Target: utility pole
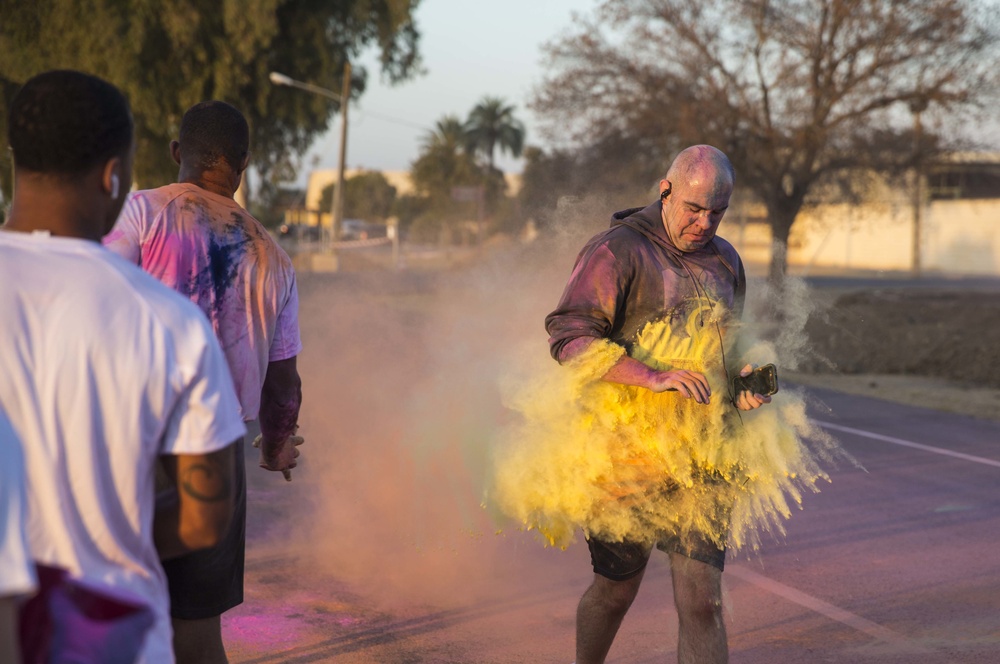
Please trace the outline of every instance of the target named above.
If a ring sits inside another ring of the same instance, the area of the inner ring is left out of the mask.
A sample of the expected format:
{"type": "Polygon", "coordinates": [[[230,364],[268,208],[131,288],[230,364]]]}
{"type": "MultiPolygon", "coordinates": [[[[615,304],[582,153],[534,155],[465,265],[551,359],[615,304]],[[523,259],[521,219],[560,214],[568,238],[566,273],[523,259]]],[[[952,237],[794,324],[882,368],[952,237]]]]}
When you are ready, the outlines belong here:
{"type": "Polygon", "coordinates": [[[922,272],[921,249],[922,214],[924,202],[923,180],[922,114],[927,109],[929,102],[924,96],[910,102],[909,106],[914,118],[914,130],[915,154],[913,171],[914,173],[913,204],[912,263],[911,269],[914,275],[919,276],[922,272]]]}
{"type": "Polygon", "coordinates": [[[332,209],[331,242],[336,243],[340,236],[340,230],[343,219],[345,172],[348,118],[348,105],[350,92],[351,74],[351,63],[345,61],[340,103],[341,129],[338,172],[336,186],[334,192],[332,209]]]}
{"type": "Polygon", "coordinates": [[[338,177],[331,207],[331,227],[326,230],[322,224],[322,211],[317,211],[317,225],[320,231],[320,252],[333,253],[332,243],[338,238],[343,214],[343,200],[344,174],[346,158],[347,116],[351,77],[351,66],[349,62],[345,62],[341,95],[322,87],[296,80],[284,74],[272,71],[269,75],[269,79],[273,84],[297,88],[332,99],[340,104],[341,120],[340,155],[338,177]]]}

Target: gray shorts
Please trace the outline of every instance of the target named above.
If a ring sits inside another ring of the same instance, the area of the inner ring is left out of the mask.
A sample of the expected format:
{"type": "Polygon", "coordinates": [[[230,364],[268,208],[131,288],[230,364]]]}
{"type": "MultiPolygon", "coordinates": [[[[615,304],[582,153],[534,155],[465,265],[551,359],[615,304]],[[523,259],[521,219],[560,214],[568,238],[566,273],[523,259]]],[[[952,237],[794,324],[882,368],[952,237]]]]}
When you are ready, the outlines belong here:
{"type": "Polygon", "coordinates": [[[245,440],[235,445],[236,462],[234,511],[229,531],[224,539],[216,546],[174,558],[163,562],[168,582],[172,618],[184,620],[199,620],[217,616],[243,602],[243,591],[246,533],[246,483],[245,448],[249,443],[245,440]]]}

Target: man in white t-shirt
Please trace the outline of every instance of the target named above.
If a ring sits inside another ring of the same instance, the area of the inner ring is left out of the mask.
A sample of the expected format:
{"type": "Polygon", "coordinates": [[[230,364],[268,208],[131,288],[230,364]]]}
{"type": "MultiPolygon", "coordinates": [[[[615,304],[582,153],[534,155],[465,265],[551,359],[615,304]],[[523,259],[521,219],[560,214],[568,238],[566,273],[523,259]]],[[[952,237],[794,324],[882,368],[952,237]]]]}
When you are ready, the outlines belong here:
{"type": "MultiPolygon", "coordinates": [[[[295,363],[301,350],[296,281],[291,261],[262,225],[233,199],[249,161],[249,128],[242,112],[225,102],[209,101],[192,106],[183,116],[178,139],[170,144],[171,153],[180,167],[177,183],[131,194],[112,232],[103,240],[106,246],[196,303],[210,321],[226,355],[239,399],[243,421],[260,420],[260,467],[282,472],[288,480],[302,439],[295,435],[301,399],[301,384],[295,363]]],[[[246,495],[242,448],[237,449],[236,507],[232,530],[219,546],[166,562],[177,660],[184,664],[224,664],[227,660],[221,634],[221,614],[243,601],[246,495]]]]}
{"type": "Polygon", "coordinates": [[[36,585],[35,572],[27,542],[24,470],[20,443],[4,412],[0,408],[0,571],[0,662],[20,662],[17,634],[17,610],[19,601],[35,591],[36,585]]]}
{"type": "MultiPolygon", "coordinates": [[[[223,353],[203,315],[190,302],[101,246],[100,239],[112,228],[132,181],[133,123],[127,101],[115,87],[95,77],[73,71],[51,71],[27,81],[12,102],[8,116],[8,138],[14,160],[15,186],[10,215],[0,234],[0,317],[5,325],[0,340],[0,399],[23,446],[28,490],[28,539],[39,573],[54,569],[79,586],[119,604],[142,608],[153,616],[149,630],[137,643],[140,663],[173,662],[167,584],[160,560],[216,544],[228,530],[233,501],[234,445],[246,433],[223,353]],[[175,489],[154,496],[154,470],[159,463],[175,489]]],[[[69,635],[75,648],[109,646],[119,657],[134,633],[118,634],[107,644],[81,626],[69,635]]],[[[63,641],[50,638],[41,645],[53,649],[63,641]]],[[[60,615],[53,608],[54,629],[58,634],[60,615]]],[[[33,599],[22,611],[38,609],[33,599]]]]}

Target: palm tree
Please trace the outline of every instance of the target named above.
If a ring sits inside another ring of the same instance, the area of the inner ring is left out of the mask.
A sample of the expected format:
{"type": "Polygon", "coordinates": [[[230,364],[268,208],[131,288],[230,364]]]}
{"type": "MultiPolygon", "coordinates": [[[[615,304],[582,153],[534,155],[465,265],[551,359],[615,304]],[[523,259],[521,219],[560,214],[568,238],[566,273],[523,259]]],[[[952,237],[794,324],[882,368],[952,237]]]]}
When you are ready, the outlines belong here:
{"type": "Polygon", "coordinates": [[[515,157],[520,156],[524,145],[525,129],[522,123],[514,117],[514,106],[508,105],[501,98],[486,96],[471,111],[465,125],[465,133],[469,143],[473,148],[486,156],[490,172],[495,171],[494,158],[497,147],[502,152],[508,152],[515,157]]]}
{"type": "Polygon", "coordinates": [[[433,130],[426,133],[423,140],[423,147],[426,152],[444,150],[455,153],[466,150],[467,146],[464,125],[456,115],[446,115],[436,122],[433,130]]]}
{"type": "Polygon", "coordinates": [[[421,154],[412,165],[411,175],[415,185],[426,194],[433,196],[447,197],[452,186],[469,184],[477,179],[476,167],[473,161],[466,134],[465,126],[457,116],[448,115],[437,121],[433,130],[427,133],[423,140],[421,154]]]}

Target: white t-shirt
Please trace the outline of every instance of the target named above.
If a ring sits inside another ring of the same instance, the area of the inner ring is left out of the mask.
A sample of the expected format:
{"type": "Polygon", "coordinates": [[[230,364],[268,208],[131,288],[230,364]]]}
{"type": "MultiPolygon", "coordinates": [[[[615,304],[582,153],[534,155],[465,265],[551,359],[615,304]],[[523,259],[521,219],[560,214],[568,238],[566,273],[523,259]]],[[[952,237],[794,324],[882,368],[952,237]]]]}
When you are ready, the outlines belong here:
{"type": "Polygon", "coordinates": [[[39,563],[63,568],[89,585],[111,587],[151,605],[157,620],[145,643],[141,662],[172,662],[168,591],[152,536],[154,509],[154,465],[161,454],[205,454],[223,448],[245,434],[224,356],[203,316],[191,303],[93,241],[0,231],[0,321],[4,321],[0,345],[0,400],[23,444],[28,491],[28,535],[32,556],[39,563]]]}
{"type": "Polygon", "coordinates": [[[178,183],[131,194],[113,230],[103,239],[104,245],[195,302],[209,319],[227,357],[245,421],[258,418],[261,390],[268,363],[297,356],[301,351],[296,280],[290,258],[269,235],[264,227],[235,201],[188,183],[178,183]]]}
{"type": "Polygon", "coordinates": [[[26,532],[26,503],[23,456],[20,443],[3,410],[0,410],[0,598],[30,594],[36,589],[34,564],[30,554],[26,532]]]}

